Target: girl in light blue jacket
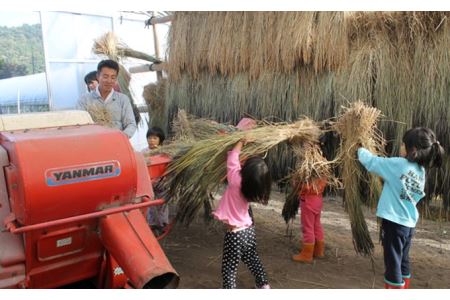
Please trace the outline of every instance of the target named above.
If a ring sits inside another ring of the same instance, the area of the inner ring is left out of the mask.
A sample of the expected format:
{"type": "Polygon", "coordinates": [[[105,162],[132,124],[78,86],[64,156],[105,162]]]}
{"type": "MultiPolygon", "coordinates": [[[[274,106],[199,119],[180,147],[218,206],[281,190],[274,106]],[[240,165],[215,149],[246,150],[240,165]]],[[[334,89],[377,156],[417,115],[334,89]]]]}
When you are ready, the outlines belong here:
{"type": "Polygon", "coordinates": [[[376,215],[382,219],[382,241],[384,252],[385,275],[384,273],[385,288],[408,288],[411,276],[409,261],[409,252],[412,238],[419,214],[416,205],[425,195],[424,191],[426,174],[426,168],[441,167],[444,151],[432,130],[420,126],[407,131],[403,137],[403,142],[400,152],[400,157],[385,158],[376,156],[364,148],[358,148],[358,159],[367,170],[382,177],[384,182],[383,189],[379,200],[376,215]]]}

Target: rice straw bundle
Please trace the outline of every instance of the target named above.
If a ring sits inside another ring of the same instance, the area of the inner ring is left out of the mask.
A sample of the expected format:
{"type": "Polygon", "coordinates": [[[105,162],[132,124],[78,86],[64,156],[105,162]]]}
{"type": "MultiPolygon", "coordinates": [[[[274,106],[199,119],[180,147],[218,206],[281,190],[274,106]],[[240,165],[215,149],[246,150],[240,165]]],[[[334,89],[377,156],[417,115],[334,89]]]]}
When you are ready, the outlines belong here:
{"type": "Polygon", "coordinates": [[[323,157],[320,148],[317,142],[313,144],[308,142],[301,146],[296,144],[293,148],[294,154],[300,159],[297,163],[296,169],[292,176],[300,185],[309,182],[314,179],[321,178],[327,178],[332,177],[331,170],[331,163],[333,162],[329,162],[323,157]]]}
{"type": "Polygon", "coordinates": [[[166,88],[167,83],[167,79],[163,78],[159,82],[155,83],[151,83],[145,86],[144,87],[143,92],[143,96],[146,102],[150,107],[152,111],[157,112],[162,112],[164,111],[165,103],[164,105],[166,88]]]}
{"type": "Polygon", "coordinates": [[[96,54],[102,54],[108,56],[109,58],[117,61],[125,57],[129,57],[157,63],[161,61],[152,56],[142,52],[129,48],[124,42],[120,41],[116,35],[112,32],[108,32],[95,40],[94,42],[93,51],[96,54]]]}
{"type": "Polygon", "coordinates": [[[308,141],[302,144],[297,144],[293,145],[293,151],[297,160],[295,169],[289,176],[292,187],[291,191],[287,194],[286,201],[283,207],[282,215],[286,223],[295,217],[298,211],[299,203],[299,193],[303,184],[312,182],[315,179],[323,178],[327,180],[327,185],[337,188],[341,187],[339,180],[334,176],[332,167],[335,161],[328,161],[323,155],[319,145],[319,141],[318,140],[314,142],[308,141]]]}
{"type": "Polygon", "coordinates": [[[174,133],[174,140],[192,139],[197,140],[206,139],[214,135],[228,133],[239,130],[233,126],[222,124],[215,121],[210,120],[189,115],[183,110],[179,110],[177,116],[173,121],[172,126],[172,130],[174,133]]]}
{"type": "Polygon", "coordinates": [[[177,202],[177,220],[187,225],[192,221],[201,207],[210,206],[209,193],[215,190],[226,177],[226,163],[227,153],[242,137],[251,136],[256,141],[247,145],[241,151],[240,159],[244,160],[251,156],[263,154],[277,145],[288,140],[294,143],[301,143],[305,141],[316,141],[320,135],[320,131],[313,121],[304,119],[292,124],[282,125],[267,125],[244,132],[238,131],[226,135],[212,136],[206,139],[195,142],[190,150],[184,155],[170,164],[165,177],[161,184],[161,189],[167,193],[166,198],[177,202]]]}
{"type": "Polygon", "coordinates": [[[167,123],[168,125],[166,114],[167,107],[166,102],[167,79],[163,78],[161,80],[155,83],[151,83],[145,86],[144,87],[142,95],[146,102],[149,108],[149,112],[151,124],[152,128],[154,125],[163,129],[167,129],[167,123]]]}
{"type": "Polygon", "coordinates": [[[95,123],[100,125],[112,128],[113,127],[112,118],[111,112],[104,106],[93,104],[89,104],[86,108],[87,112],[91,115],[92,118],[95,123]]]}
{"type": "Polygon", "coordinates": [[[183,109],[179,109],[176,118],[173,120],[172,125],[172,130],[174,134],[174,138],[175,140],[184,139],[194,139],[194,135],[192,127],[187,115],[186,111],[183,109]]]}
{"type": "Polygon", "coordinates": [[[374,248],[362,210],[362,206],[364,197],[368,197],[368,204],[373,206],[377,202],[381,189],[381,182],[379,178],[371,174],[368,174],[359,163],[356,156],[357,149],[361,146],[376,154],[382,154],[384,143],[383,139],[377,130],[376,124],[380,116],[380,110],[367,106],[360,101],[354,103],[348,108],[344,108],[344,112],[333,126],[336,131],[340,134],[341,138],[340,148],[338,153],[338,157],[341,168],[341,177],[344,188],[344,197],[345,207],[349,215],[352,230],[353,242],[356,252],[360,254],[372,256],[374,248]],[[359,183],[364,182],[369,186],[363,189],[369,192],[364,194],[359,183]]]}
{"type": "Polygon", "coordinates": [[[159,154],[167,154],[175,158],[184,155],[192,146],[196,140],[207,139],[213,136],[233,132],[238,130],[236,127],[218,123],[214,121],[201,118],[196,118],[195,116],[189,115],[183,110],[179,110],[176,117],[173,121],[172,129],[173,135],[168,144],[167,143],[159,147],[144,154],[145,156],[149,156],[159,154]]]}
{"type": "Polygon", "coordinates": [[[168,155],[174,159],[180,157],[189,151],[194,143],[193,139],[192,141],[184,140],[181,141],[179,140],[176,141],[173,141],[168,144],[164,144],[153,150],[144,153],[144,157],[148,158],[147,157],[160,154],[164,154],[168,155]]]}
{"type": "Polygon", "coordinates": [[[119,43],[118,39],[114,33],[110,32],[107,33],[94,40],[94,44],[92,50],[95,54],[101,54],[106,56],[113,60],[118,61],[119,57],[119,52],[117,48],[117,44],[119,43]]]}

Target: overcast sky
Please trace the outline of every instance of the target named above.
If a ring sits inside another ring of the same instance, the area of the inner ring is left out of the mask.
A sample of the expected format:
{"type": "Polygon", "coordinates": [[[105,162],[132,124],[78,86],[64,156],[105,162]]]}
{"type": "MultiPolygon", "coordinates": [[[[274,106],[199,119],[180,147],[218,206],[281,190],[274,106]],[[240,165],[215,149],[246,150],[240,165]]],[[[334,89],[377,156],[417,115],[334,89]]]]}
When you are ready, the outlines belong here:
{"type": "Polygon", "coordinates": [[[167,11],[226,10],[272,11],[295,10],[315,11],[320,10],[325,11],[344,10],[356,11],[360,10],[381,11],[387,10],[414,11],[426,10],[429,11],[435,11],[450,10],[450,1],[446,0],[433,0],[429,1],[419,0],[398,1],[388,0],[365,1],[357,0],[299,0],[295,1],[291,0],[232,0],[222,1],[200,0],[191,1],[181,0],[148,1],[136,0],[128,0],[124,1],[114,0],[103,1],[83,0],[12,0],[3,1],[0,9],[7,10],[46,10],[69,11],[83,9],[87,9],[93,11],[102,11],[106,9],[110,9],[118,11],[134,10],[135,11],[144,10],[167,11]]]}
{"type": "Polygon", "coordinates": [[[14,27],[23,25],[24,24],[33,24],[40,23],[40,17],[38,12],[14,11],[0,11],[0,26],[14,27]]]}

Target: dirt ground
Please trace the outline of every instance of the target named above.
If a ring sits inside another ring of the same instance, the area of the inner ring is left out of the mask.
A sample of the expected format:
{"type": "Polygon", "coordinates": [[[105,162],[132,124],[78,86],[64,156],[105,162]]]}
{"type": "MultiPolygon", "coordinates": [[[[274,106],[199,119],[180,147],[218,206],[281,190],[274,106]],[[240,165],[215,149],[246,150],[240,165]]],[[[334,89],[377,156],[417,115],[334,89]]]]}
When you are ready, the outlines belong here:
{"type": "MultiPolygon", "coordinates": [[[[352,244],[350,224],[340,197],[325,197],[322,218],[326,241],[325,258],[316,260],[311,264],[304,264],[292,261],[290,257],[298,251],[301,237],[299,218],[288,229],[281,215],[284,195],[274,191],[268,206],[252,204],[257,234],[257,248],[273,289],[304,289],[383,288],[383,258],[381,245],[378,241],[378,230],[374,212],[367,211],[366,219],[375,245],[374,264],[375,272],[370,259],[356,254],[352,244]]],[[[164,251],[181,278],[179,288],[192,289],[212,289],[221,288],[221,261],[224,231],[221,223],[214,221],[206,226],[201,217],[187,228],[183,226],[174,226],[170,234],[160,242],[164,251]]],[[[436,289],[450,289],[450,223],[446,223],[426,220],[419,220],[410,253],[413,278],[411,284],[411,288],[436,289]]],[[[239,265],[237,288],[248,289],[254,288],[254,279],[243,263],[239,265]]]]}

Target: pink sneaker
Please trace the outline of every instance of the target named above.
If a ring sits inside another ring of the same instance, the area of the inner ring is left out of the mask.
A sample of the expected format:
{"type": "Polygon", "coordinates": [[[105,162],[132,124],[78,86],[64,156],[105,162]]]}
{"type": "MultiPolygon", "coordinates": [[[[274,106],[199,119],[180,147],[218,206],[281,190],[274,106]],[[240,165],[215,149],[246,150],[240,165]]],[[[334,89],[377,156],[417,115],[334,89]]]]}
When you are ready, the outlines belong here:
{"type": "Polygon", "coordinates": [[[271,289],[270,285],[268,284],[266,284],[260,287],[261,288],[255,287],[258,289],[271,289]]]}

